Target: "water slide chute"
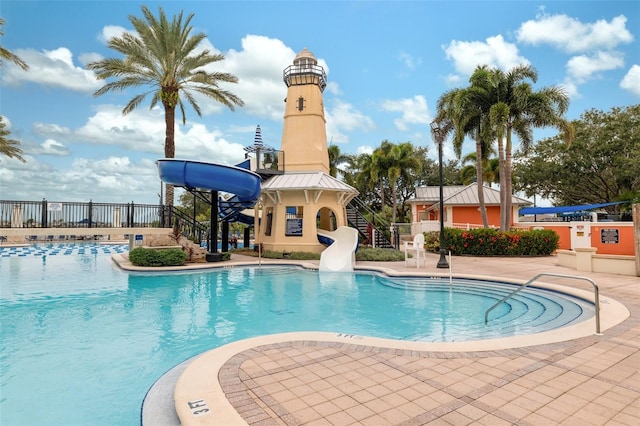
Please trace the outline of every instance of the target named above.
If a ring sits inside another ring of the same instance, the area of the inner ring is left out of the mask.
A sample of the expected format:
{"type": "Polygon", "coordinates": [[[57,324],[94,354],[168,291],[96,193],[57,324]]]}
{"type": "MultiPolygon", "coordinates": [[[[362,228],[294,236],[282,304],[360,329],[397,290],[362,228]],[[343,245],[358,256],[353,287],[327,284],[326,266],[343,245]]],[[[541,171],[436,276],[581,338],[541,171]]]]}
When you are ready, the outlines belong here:
{"type": "Polygon", "coordinates": [[[243,203],[243,209],[253,205],[258,198],[261,188],[261,179],[259,175],[244,168],[216,163],[187,160],[171,159],[161,159],[156,161],[160,178],[164,183],[192,189],[197,188],[208,190],[219,191],[234,194],[239,202],[243,203]]]}
{"type": "Polygon", "coordinates": [[[318,239],[321,241],[333,241],[321,254],[319,267],[319,271],[342,272],[352,272],[355,264],[355,255],[358,245],[358,231],[354,228],[346,226],[342,226],[333,231],[328,231],[317,228],[318,239]]]}

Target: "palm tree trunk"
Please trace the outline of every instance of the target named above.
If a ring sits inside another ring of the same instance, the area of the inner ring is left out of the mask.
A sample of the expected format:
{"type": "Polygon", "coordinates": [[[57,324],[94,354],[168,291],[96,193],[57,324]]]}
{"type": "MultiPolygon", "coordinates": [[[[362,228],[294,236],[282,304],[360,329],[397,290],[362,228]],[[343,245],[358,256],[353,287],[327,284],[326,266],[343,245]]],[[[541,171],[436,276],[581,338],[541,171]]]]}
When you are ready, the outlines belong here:
{"type": "Polygon", "coordinates": [[[503,138],[499,136],[498,143],[498,152],[500,175],[500,205],[501,203],[500,212],[500,228],[502,231],[506,231],[505,222],[506,213],[505,209],[506,199],[506,185],[505,180],[506,170],[505,172],[506,166],[504,144],[503,138]]]}
{"type": "MultiPolygon", "coordinates": [[[[163,103],[165,111],[165,142],[164,146],[165,150],[165,158],[175,158],[175,141],[174,137],[175,133],[175,104],[165,101],[163,103]]],[[[173,185],[166,184],[165,189],[165,201],[168,206],[173,206],[174,202],[174,189],[173,185]]]]}
{"type": "Polygon", "coordinates": [[[476,169],[477,174],[476,179],[477,184],[478,198],[480,206],[480,211],[484,229],[489,227],[484,196],[483,173],[483,167],[482,144],[480,138],[476,138],[476,169]]]}
{"type": "Polygon", "coordinates": [[[393,207],[392,216],[392,223],[393,225],[396,221],[396,217],[397,201],[396,202],[397,197],[397,193],[396,182],[392,182],[392,199],[393,197],[392,203],[393,207]]]}
{"type": "Polygon", "coordinates": [[[505,162],[505,201],[504,205],[505,215],[505,230],[511,229],[512,217],[512,195],[513,191],[512,186],[512,149],[511,132],[508,128],[507,134],[505,162]]]}

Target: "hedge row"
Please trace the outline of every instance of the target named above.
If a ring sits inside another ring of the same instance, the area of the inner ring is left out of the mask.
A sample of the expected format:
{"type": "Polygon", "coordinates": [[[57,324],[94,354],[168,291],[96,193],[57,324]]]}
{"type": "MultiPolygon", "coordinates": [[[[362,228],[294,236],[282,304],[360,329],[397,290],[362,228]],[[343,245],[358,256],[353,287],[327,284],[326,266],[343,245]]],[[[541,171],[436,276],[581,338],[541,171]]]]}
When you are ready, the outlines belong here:
{"type": "MultiPolygon", "coordinates": [[[[495,229],[485,228],[469,230],[463,230],[451,228],[445,228],[444,237],[444,248],[454,255],[489,256],[533,256],[550,255],[559,247],[559,236],[554,230],[532,230],[528,231],[512,230],[505,232],[495,229]]],[[[425,233],[427,250],[439,251],[439,232],[425,233]]]]}

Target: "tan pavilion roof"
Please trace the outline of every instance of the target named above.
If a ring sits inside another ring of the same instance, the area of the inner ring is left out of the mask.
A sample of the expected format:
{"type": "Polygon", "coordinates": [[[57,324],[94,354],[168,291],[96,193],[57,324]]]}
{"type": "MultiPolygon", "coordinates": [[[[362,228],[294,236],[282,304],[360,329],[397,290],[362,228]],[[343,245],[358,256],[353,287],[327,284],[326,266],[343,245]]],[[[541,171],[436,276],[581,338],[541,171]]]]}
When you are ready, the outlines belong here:
{"type": "Polygon", "coordinates": [[[350,192],[357,195],[358,191],[349,185],[333,177],[322,172],[292,172],[279,175],[275,175],[262,183],[262,192],[277,191],[298,190],[303,189],[324,190],[346,192],[350,192]]]}

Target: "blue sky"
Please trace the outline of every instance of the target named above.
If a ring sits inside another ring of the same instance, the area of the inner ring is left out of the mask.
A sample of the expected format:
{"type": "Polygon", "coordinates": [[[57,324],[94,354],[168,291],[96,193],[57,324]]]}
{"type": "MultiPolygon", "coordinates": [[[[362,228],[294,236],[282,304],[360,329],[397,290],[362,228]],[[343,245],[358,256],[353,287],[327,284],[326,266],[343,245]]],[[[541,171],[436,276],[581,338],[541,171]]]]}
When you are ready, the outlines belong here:
{"type": "MultiPolygon", "coordinates": [[[[324,98],[328,142],[337,145],[343,153],[370,152],[384,140],[429,147],[432,158],[437,155],[428,130],[439,96],[449,89],[466,86],[470,74],[477,65],[485,64],[506,70],[523,63],[534,65],[539,75],[535,88],[562,85],[572,98],[567,118],[575,119],[590,108],[606,110],[640,103],[640,1],[337,1],[22,1],[2,0],[0,15],[6,22],[0,44],[22,57],[31,67],[27,73],[7,62],[1,69],[0,113],[23,150],[27,163],[0,157],[0,200],[34,200],[157,203],[160,186],[154,160],[163,157],[164,131],[163,110],[149,110],[149,99],[126,117],[121,112],[124,105],[143,88],[96,97],[92,93],[102,85],[86,67],[87,62],[117,55],[104,43],[109,37],[132,29],[127,16],[141,16],[140,5],[145,4],[155,13],[161,5],[169,17],[182,11],[193,14],[194,31],[208,34],[203,47],[227,56],[214,69],[236,75],[240,82],[226,87],[244,100],[245,106],[232,112],[218,104],[201,99],[202,117],[187,109],[187,125],[176,125],[176,157],[234,164],[243,159],[244,147],[252,144],[257,124],[261,126],[264,143],[280,148],[286,90],[281,73],[304,47],[313,52],[329,76],[324,98]]],[[[552,129],[535,132],[537,137],[553,135],[552,129]]],[[[445,157],[453,158],[450,143],[445,146],[445,157]]],[[[474,150],[470,143],[463,154],[474,150]]]]}

